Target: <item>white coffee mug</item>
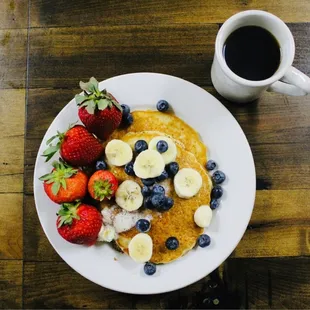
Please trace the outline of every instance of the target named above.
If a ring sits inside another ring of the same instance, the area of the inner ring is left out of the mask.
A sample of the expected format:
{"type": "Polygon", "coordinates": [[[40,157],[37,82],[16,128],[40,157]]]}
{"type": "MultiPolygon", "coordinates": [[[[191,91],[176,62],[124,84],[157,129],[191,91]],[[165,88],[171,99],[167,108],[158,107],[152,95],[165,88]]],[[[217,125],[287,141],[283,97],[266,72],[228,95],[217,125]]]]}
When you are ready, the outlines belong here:
{"type": "Polygon", "coordinates": [[[293,62],[295,53],[295,44],[292,34],[289,29],[283,21],[272,14],[263,11],[255,10],[248,10],[236,14],[229,18],[221,27],[216,38],[215,49],[215,53],[211,71],[211,76],[213,84],[218,93],[230,101],[243,103],[252,101],[260,97],[263,91],[272,91],[294,96],[302,96],[310,93],[310,78],[295,68],[291,66],[293,62]],[[242,78],[231,71],[226,62],[223,53],[223,48],[227,38],[232,32],[241,27],[250,26],[259,26],[269,31],[277,40],[279,44],[281,53],[281,58],[279,67],[275,73],[269,78],[264,80],[256,81],[249,80],[242,78]]]}

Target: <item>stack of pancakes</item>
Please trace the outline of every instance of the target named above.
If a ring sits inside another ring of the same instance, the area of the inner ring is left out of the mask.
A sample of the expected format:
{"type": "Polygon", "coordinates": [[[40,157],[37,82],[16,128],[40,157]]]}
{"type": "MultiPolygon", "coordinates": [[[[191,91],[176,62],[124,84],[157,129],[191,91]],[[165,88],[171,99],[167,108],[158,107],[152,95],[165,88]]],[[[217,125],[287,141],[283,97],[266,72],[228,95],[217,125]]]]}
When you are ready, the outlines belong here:
{"type": "MultiPolygon", "coordinates": [[[[183,121],[173,114],[163,113],[156,111],[133,111],[134,123],[127,129],[119,129],[115,131],[108,141],[115,139],[119,139],[129,144],[134,150],[134,145],[137,140],[144,140],[148,142],[153,138],[159,136],[167,136],[174,140],[178,151],[176,161],[179,165],[180,169],[185,168],[193,168],[199,172],[203,180],[203,184],[198,194],[190,199],[179,198],[175,192],[172,178],[159,183],[165,187],[167,196],[174,198],[174,206],[168,211],[160,213],[153,210],[140,210],[146,214],[151,214],[152,218],[151,223],[151,228],[148,233],[151,237],[153,241],[153,254],[150,261],[157,264],[170,262],[184,255],[195,246],[198,236],[203,233],[203,228],[198,227],[194,221],[194,214],[198,207],[202,205],[209,205],[210,201],[210,194],[212,187],[212,183],[206,171],[205,166],[207,159],[206,155],[207,151],[197,132],[183,121]],[[165,245],[165,241],[172,236],[179,240],[179,247],[175,250],[168,250],[165,245]]],[[[115,241],[122,251],[128,254],[128,245],[132,237],[138,233],[135,227],[130,230],[119,234],[119,238],[115,241]]],[[[136,177],[129,176],[124,172],[124,168],[112,166],[110,170],[118,179],[120,183],[126,180],[130,179],[135,181],[142,185],[141,180],[136,177]]],[[[102,204],[102,208],[108,205],[102,204]]]]}

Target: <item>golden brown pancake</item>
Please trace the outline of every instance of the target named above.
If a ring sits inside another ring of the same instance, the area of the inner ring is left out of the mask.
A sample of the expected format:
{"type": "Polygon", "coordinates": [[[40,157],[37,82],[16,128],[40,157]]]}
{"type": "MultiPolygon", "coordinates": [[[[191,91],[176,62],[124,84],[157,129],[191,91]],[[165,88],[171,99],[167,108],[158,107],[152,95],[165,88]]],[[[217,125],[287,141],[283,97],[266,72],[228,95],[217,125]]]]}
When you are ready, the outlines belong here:
{"type": "MultiPolygon", "coordinates": [[[[203,229],[197,226],[194,222],[194,214],[198,207],[202,205],[209,205],[210,201],[211,181],[203,166],[197,161],[194,155],[183,148],[181,142],[175,141],[178,152],[176,160],[181,168],[193,168],[199,172],[203,180],[203,184],[198,194],[190,199],[183,199],[178,197],[174,190],[173,181],[170,179],[166,180],[161,183],[167,190],[167,196],[174,198],[174,205],[169,211],[160,213],[155,211],[145,210],[145,212],[152,215],[151,228],[148,233],[151,237],[153,241],[153,254],[150,262],[159,263],[168,263],[180,257],[193,248],[199,235],[203,232],[203,229]],[[176,237],[179,241],[179,248],[175,250],[168,250],[165,246],[165,241],[172,236],[176,237]]],[[[153,138],[159,135],[165,135],[161,132],[143,131],[145,132],[129,132],[124,136],[119,138],[133,147],[137,140],[142,139],[148,142],[153,138]]],[[[119,234],[119,238],[116,242],[123,251],[128,254],[128,245],[132,237],[139,233],[134,227],[130,230],[119,234]]],[[[111,171],[118,179],[121,182],[125,180],[130,179],[142,184],[139,178],[129,176],[124,172],[124,168],[112,166],[111,171]]]]}
{"type": "Polygon", "coordinates": [[[170,113],[164,113],[156,111],[146,110],[142,111],[136,111],[132,112],[134,120],[133,124],[126,129],[117,129],[111,136],[109,140],[118,139],[124,135],[129,132],[141,132],[146,130],[151,131],[160,131],[168,135],[181,142],[184,146],[186,150],[192,152],[200,163],[205,166],[207,159],[207,150],[205,144],[201,140],[199,134],[191,127],[182,120],[176,116],[170,113]]]}

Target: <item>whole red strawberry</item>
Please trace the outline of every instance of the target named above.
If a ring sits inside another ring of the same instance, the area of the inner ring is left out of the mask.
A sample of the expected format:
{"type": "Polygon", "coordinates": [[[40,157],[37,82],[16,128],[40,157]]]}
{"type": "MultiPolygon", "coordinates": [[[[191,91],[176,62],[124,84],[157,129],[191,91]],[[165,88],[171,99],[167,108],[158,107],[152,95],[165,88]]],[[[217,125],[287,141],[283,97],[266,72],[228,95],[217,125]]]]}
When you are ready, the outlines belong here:
{"type": "Polygon", "coordinates": [[[58,216],[56,224],[59,233],[63,238],[69,242],[77,244],[81,244],[92,245],[96,242],[98,235],[102,225],[102,216],[100,212],[93,206],[77,202],[79,203],[74,204],[68,203],[63,204],[57,214],[58,216]]]}
{"type": "Polygon", "coordinates": [[[77,104],[80,108],[79,109],[79,115],[80,119],[89,131],[93,133],[99,138],[103,140],[107,139],[112,133],[120,124],[122,119],[122,109],[120,105],[116,99],[109,93],[105,90],[100,91],[98,87],[98,81],[93,77],[86,83],[81,81],[80,84],[81,89],[84,91],[84,95],[76,95],[75,97],[77,104]]]}
{"type": "Polygon", "coordinates": [[[60,154],[64,161],[74,166],[85,166],[89,165],[99,158],[103,151],[103,148],[101,144],[84,126],[80,125],[76,125],[71,128],[69,128],[67,132],[63,133],[58,133],[47,141],[47,144],[50,144],[54,139],[58,138],[59,140],[55,146],[49,145],[48,149],[44,151],[43,156],[45,156],[47,161],[60,149],[60,154]]]}
{"type": "Polygon", "coordinates": [[[114,196],[116,191],[118,187],[118,182],[116,178],[111,172],[104,170],[97,170],[90,178],[88,184],[88,190],[91,197],[97,200],[102,201],[105,199],[110,199],[114,196]]]}
{"type": "Polygon", "coordinates": [[[42,181],[44,181],[44,189],[46,193],[52,201],[59,204],[63,203],[70,202],[84,198],[87,192],[88,177],[85,173],[78,169],[75,169],[65,163],[56,161],[52,164],[54,168],[50,174],[46,174],[39,178],[42,181]]]}

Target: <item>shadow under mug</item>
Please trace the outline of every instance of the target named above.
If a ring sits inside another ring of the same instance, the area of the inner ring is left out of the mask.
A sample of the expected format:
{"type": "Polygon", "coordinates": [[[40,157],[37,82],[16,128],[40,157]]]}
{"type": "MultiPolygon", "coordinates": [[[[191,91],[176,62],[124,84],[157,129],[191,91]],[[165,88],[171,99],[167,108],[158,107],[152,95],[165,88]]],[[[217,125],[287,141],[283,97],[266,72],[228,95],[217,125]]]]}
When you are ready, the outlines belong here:
{"type": "Polygon", "coordinates": [[[286,24],[280,19],[274,15],[267,12],[256,10],[248,10],[236,14],[229,18],[222,26],[217,34],[215,46],[215,53],[211,71],[211,76],[212,82],[217,92],[230,101],[242,103],[249,102],[259,98],[265,90],[281,93],[294,96],[302,96],[310,93],[310,78],[297,69],[292,66],[295,54],[295,44],[292,34],[286,24]],[[281,56],[280,64],[277,70],[272,76],[267,79],[258,81],[249,80],[242,78],[231,71],[226,62],[223,53],[223,47],[229,35],[237,29],[244,26],[259,26],[269,31],[277,40],[280,46],[281,56]]]}

